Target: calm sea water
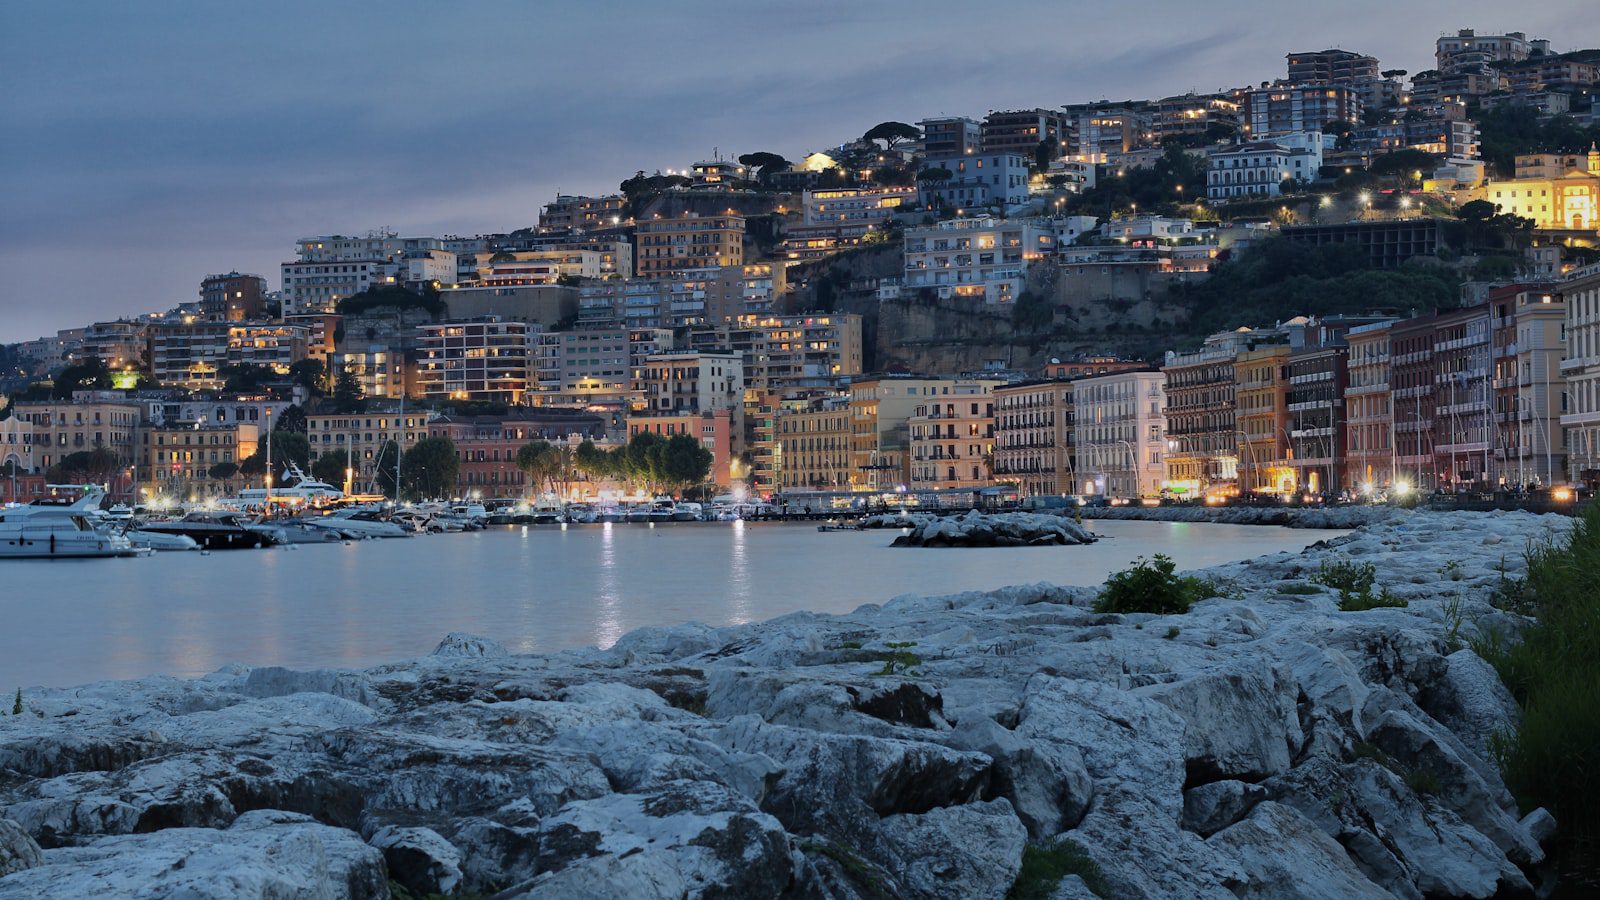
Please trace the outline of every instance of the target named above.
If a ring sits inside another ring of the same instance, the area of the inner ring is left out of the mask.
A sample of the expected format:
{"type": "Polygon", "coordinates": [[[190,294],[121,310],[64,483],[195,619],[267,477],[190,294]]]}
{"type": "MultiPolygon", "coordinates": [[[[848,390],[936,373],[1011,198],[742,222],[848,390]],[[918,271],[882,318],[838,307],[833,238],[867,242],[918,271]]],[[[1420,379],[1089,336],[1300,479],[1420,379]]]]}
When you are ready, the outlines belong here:
{"type": "Polygon", "coordinates": [[[450,630],[494,637],[516,653],[610,644],[631,629],[696,620],[715,625],[745,623],[803,610],[838,613],[905,593],[944,593],[1032,582],[1094,585],[1141,554],[1166,553],[1185,569],[1304,547],[1337,532],[1206,524],[1102,521],[1090,524],[1109,539],[1082,547],[966,549],[890,548],[894,531],[819,533],[810,525],[729,523],[513,528],[470,533],[267,550],[161,554],[141,559],[72,561],[0,561],[0,693],[18,686],[62,686],[155,674],[198,676],[231,662],[295,667],[368,665],[426,654],[450,630]]]}

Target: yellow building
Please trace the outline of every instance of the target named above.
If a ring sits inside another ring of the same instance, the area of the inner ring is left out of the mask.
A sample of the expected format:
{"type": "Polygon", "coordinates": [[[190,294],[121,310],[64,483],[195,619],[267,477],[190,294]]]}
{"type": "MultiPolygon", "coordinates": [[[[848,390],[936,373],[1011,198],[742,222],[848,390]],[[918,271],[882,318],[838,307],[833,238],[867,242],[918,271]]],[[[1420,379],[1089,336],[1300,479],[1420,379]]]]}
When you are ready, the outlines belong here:
{"type": "Polygon", "coordinates": [[[1586,154],[1537,154],[1516,157],[1516,178],[1487,184],[1481,189],[1483,198],[1494,204],[1498,212],[1515,215],[1533,220],[1537,229],[1600,232],[1600,150],[1592,149],[1586,154]]]}

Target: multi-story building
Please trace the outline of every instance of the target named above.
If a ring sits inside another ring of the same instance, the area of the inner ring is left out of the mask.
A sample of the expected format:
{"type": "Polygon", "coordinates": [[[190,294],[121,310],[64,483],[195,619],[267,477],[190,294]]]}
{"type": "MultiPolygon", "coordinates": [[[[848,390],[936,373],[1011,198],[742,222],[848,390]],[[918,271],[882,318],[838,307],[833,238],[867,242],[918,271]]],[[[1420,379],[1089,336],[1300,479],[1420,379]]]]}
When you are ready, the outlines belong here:
{"type": "Polygon", "coordinates": [[[1164,456],[1166,449],[1164,410],[1166,406],[1164,376],[1160,371],[1134,371],[1087,378],[1075,383],[1073,393],[1074,437],[1078,493],[1126,499],[1159,496],[1165,475],[1164,456]]]}
{"type": "Polygon", "coordinates": [[[496,316],[506,321],[516,321],[549,329],[578,314],[580,291],[577,287],[555,284],[537,284],[502,287],[483,287],[452,289],[439,292],[450,317],[458,320],[496,316]]]}
{"type": "Polygon", "coordinates": [[[436,238],[401,238],[392,234],[374,234],[365,237],[329,236],[302,239],[297,244],[297,259],[281,264],[283,314],[289,315],[313,312],[334,312],[340,300],[375,287],[409,284],[415,287],[434,282],[453,283],[457,267],[454,255],[444,250],[442,241],[436,238]]]}
{"type": "Polygon", "coordinates": [[[849,225],[876,226],[891,219],[903,207],[916,202],[917,189],[909,186],[873,186],[809,190],[802,193],[801,226],[826,226],[849,225]]]}
{"type": "Polygon", "coordinates": [[[542,209],[539,219],[539,230],[545,232],[589,231],[619,225],[627,216],[627,198],[620,194],[597,197],[559,195],[542,209]]]}
{"type": "Polygon", "coordinates": [[[1169,140],[1204,135],[1214,126],[1226,126],[1236,130],[1240,123],[1238,102],[1226,94],[1196,94],[1192,93],[1164,98],[1157,102],[1153,128],[1157,140],[1164,142],[1169,140]]]}
{"type": "MultiPolygon", "coordinates": [[[[787,291],[787,267],[767,263],[751,263],[722,267],[708,272],[694,273],[694,280],[703,282],[704,298],[704,319],[706,323],[716,323],[745,316],[770,316],[783,312],[785,295],[787,291]]],[[[669,319],[681,318],[669,315],[669,319]]]]}
{"type": "Polygon", "coordinates": [[[363,397],[394,399],[415,395],[415,366],[402,350],[391,348],[388,344],[349,342],[328,357],[327,367],[330,384],[336,384],[341,374],[347,374],[354,379],[363,397]]]}
{"type": "Polygon", "coordinates": [[[529,482],[527,474],[518,467],[516,456],[521,447],[537,439],[567,445],[586,439],[604,439],[606,426],[600,416],[580,411],[553,409],[516,409],[512,414],[499,416],[439,416],[427,422],[427,436],[449,438],[454,446],[459,463],[455,495],[483,498],[526,495],[538,491],[541,486],[529,482]]]}
{"type": "Polygon", "coordinates": [[[1064,380],[1039,380],[998,386],[993,389],[995,429],[993,442],[992,473],[995,481],[1015,483],[1022,496],[1044,496],[1069,494],[1074,490],[1074,431],[1073,382],[1064,380]]]}
{"type": "Polygon", "coordinates": [[[942,297],[965,297],[991,304],[1013,302],[1021,292],[1028,264],[1056,250],[1056,233],[1045,220],[980,218],[948,220],[907,230],[904,243],[905,273],[903,287],[909,290],[928,288],[942,297]]]}
{"type": "Polygon", "coordinates": [[[566,402],[586,404],[592,402],[623,402],[633,395],[633,360],[629,330],[617,328],[537,333],[535,337],[535,368],[541,402],[566,402]]]}
{"type": "Polygon", "coordinates": [[[1391,331],[1394,321],[1385,321],[1354,327],[1347,334],[1346,381],[1344,391],[1345,415],[1345,489],[1365,492],[1391,488],[1398,476],[1395,449],[1395,426],[1391,387],[1391,331]]]}
{"type": "Polygon", "coordinates": [[[306,356],[326,362],[329,356],[336,351],[336,339],[341,327],[342,317],[336,314],[322,313],[313,313],[282,317],[284,324],[304,328],[308,334],[306,356]]]}
{"type": "Polygon", "coordinates": [[[1453,160],[1477,160],[1480,156],[1479,133],[1476,124],[1469,120],[1445,115],[1425,115],[1399,121],[1356,127],[1351,133],[1351,148],[1365,153],[1372,157],[1401,150],[1413,150],[1453,160]]]}
{"type": "Polygon", "coordinates": [[[1273,346],[1243,351],[1235,358],[1235,379],[1236,419],[1239,431],[1239,490],[1242,495],[1287,494],[1296,490],[1296,473],[1289,461],[1288,366],[1290,346],[1273,346]]]}
{"type": "Polygon", "coordinates": [[[234,326],[226,322],[192,322],[188,323],[156,323],[149,328],[150,343],[149,360],[151,377],[164,385],[203,389],[220,387],[222,383],[221,368],[227,364],[231,333],[234,326]]]}
{"type": "Polygon", "coordinates": [[[238,463],[256,454],[260,441],[264,440],[259,426],[245,423],[220,424],[196,421],[192,423],[173,423],[141,429],[137,477],[144,500],[152,495],[165,497],[174,502],[191,502],[230,495],[247,479],[235,471],[238,463]],[[216,473],[222,477],[213,477],[212,470],[224,464],[232,464],[231,474],[216,473]]]}
{"type": "Polygon", "coordinates": [[[1281,136],[1277,139],[1216,147],[1208,153],[1207,194],[1209,199],[1220,200],[1241,197],[1279,196],[1283,182],[1287,180],[1310,182],[1319,177],[1325,149],[1331,146],[1331,136],[1317,132],[1281,136]]]}
{"type": "Polygon", "coordinates": [[[1354,85],[1363,81],[1380,77],[1379,61],[1374,57],[1340,49],[1292,53],[1287,54],[1287,80],[1293,84],[1333,84],[1354,85]]]}
{"type": "Polygon", "coordinates": [[[422,326],[418,349],[419,357],[417,379],[423,397],[430,400],[461,399],[519,404],[528,391],[533,359],[533,329],[526,323],[500,320],[497,316],[479,319],[455,320],[422,326]]]}
{"type": "MultiPolygon", "coordinates": [[[[402,411],[396,406],[383,406],[358,413],[312,413],[307,415],[307,437],[313,458],[330,453],[346,457],[353,472],[354,489],[361,493],[377,493],[380,488],[375,474],[380,454],[386,444],[395,443],[402,453],[429,436],[427,424],[439,414],[430,410],[412,408],[402,411]]],[[[392,453],[384,462],[386,467],[395,464],[392,453]]]]}
{"type": "Polygon", "coordinates": [[[770,391],[814,379],[856,375],[862,371],[862,317],[855,314],[767,317],[745,316],[690,330],[689,347],[693,349],[732,351],[742,355],[746,390],[770,391]]]}
{"type": "Polygon", "coordinates": [[[982,207],[994,204],[1005,206],[1026,202],[1029,196],[1029,179],[1032,157],[1013,153],[984,153],[925,158],[925,170],[942,170],[950,173],[949,179],[919,181],[919,202],[927,207],[946,206],[959,208],[982,207]]]}
{"type": "Polygon", "coordinates": [[[299,325],[262,323],[258,324],[233,324],[227,330],[226,364],[268,367],[280,375],[286,375],[293,364],[307,358],[309,353],[310,329],[299,325]]]}
{"type": "Polygon", "coordinates": [[[1499,212],[1532,219],[1538,229],[1581,231],[1589,241],[1600,231],[1600,150],[1591,149],[1587,154],[1537,154],[1516,157],[1516,178],[1490,182],[1480,189],[1481,198],[1493,203],[1499,212]]]}
{"type": "Polygon", "coordinates": [[[72,400],[32,402],[21,401],[14,404],[14,418],[31,426],[35,466],[40,470],[47,470],[71,454],[105,448],[117,453],[124,466],[132,467],[136,461],[138,435],[143,419],[143,407],[134,402],[118,399],[116,393],[79,392],[72,400]]]}
{"type": "Polygon", "coordinates": [[[1561,284],[1558,292],[1565,306],[1566,353],[1559,367],[1567,385],[1562,402],[1561,426],[1565,431],[1565,442],[1569,456],[1569,477],[1574,481],[1600,484],[1600,264],[1592,264],[1575,271],[1561,284]]]}
{"type": "Polygon", "coordinates": [[[941,117],[925,119],[917,123],[923,133],[923,152],[925,157],[957,157],[977,152],[983,147],[981,126],[977,121],[964,117],[941,117]]]}
{"type": "Polygon", "coordinates": [[[1450,74],[1492,62],[1520,62],[1527,59],[1535,52],[1544,55],[1549,53],[1549,41],[1541,39],[1529,40],[1524,32],[1511,32],[1501,35],[1477,35],[1473,29],[1461,29],[1454,35],[1441,36],[1436,42],[1436,68],[1441,73],[1450,74]]]}
{"type": "Polygon", "coordinates": [[[1039,108],[1022,110],[993,111],[986,116],[981,129],[983,152],[987,154],[1009,153],[1034,159],[1042,142],[1046,147],[1046,160],[1067,155],[1070,149],[1070,123],[1067,116],[1059,111],[1039,108]]]}
{"type": "MultiPolygon", "coordinates": [[[[14,476],[43,474],[44,468],[39,462],[34,442],[35,430],[33,423],[15,415],[0,421],[0,490],[3,490],[10,478],[14,476]]],[[[11,491],[1,502],[28,502],[16,498],[11,491]]],[[[42,443],[38,451],[44,451],[42,443]]]]}
{"type": "Polygon", "coordinates": [[[478,265],[476,283],[486,287],[504,287],[524,285],[557,284],[569,279],[599,279],[608,276],[605,254],[600,251],[580,248],[546,249],[495,253],[478,265]]]}
{"type": "Polygon", "coordinates": [[[738,353],[685,350],[651,354],[634,373],[635,389],[640,393],[646,415],[658,416],[697,414],[719,410],[734,410],[737,416],[742,412],[744,400],[744,369],[742,355],[738,353]]]}
{"type": "Polygon", "coordinates": [[[1337,84],[1311,84],[1291,85],[1279,83],[1252,90],[1246,94],[1243,108],[1244,134],[1247,139],[1257,141],[1272,139],[1280,135],[1321,131],[1324,125],[1333,122],[1359,122],[1362,118],[1361,98],[1348,86],[1337,84]]]}
{"type": "Polygon", "coordinates": [[[1235,357],[1248,343],[1237,331],[1210,337],[1200,350],[1189,353],[1169,353],[1162,370],[1165,376],[1167,454],[1165,458],[1166,489],[1179,497],[1229,494],[1238,488],[1238,448],[1235,412],[1235,357]]]}
{"type": "Polygon", "coordinates": [[[1117,103],[1096,102],[1064,106],[1076,136],[1073,150],[1076,157],[1088,163],[1103,164],[1153,143],[1155,133],[1154,124],[1157,113],[1146,103],[1117,103]]]}
{"type": "Polygon", "coordinates": [[[1435,368],[1434,398],[1435,402],[1434,438],[1435,470],[1441,473],[1441,487],[1487,489],[1492,483],[1491,451],[1494,438],[1492,376],[1492,333],[1488,304],[1481,305],[1442,312],[1434,318],[1433,357],[1435,368]]]}
{"type": "Polygon", "coordinates": [[[1294,474],[1295,490],[1311,494],[1335,494],[1348,488],[1343,476],[1347,435],[1345,396],[1347,381],[1348,348],[1342,335],[1293,351],[1287,361],[1288,384],[1286,402],[1288,424],[1287,461],[1294,474]]]}
{"type": "Polygon", "coordinates": [[[235,322],[263,318],[268,290],[265,279],[256,274],[244,274],[234,271],[225,274],[209,275],[202,281],[199,290],[202,315],[208,320],[235,322]]]}
{"type": "Polygon", "coordinates": [[[960,385],[970,385],[973,381],[910,375],[876,375],[853,380],[849,388],[849,405],[851,434],[850,457],[851,487],[858,490],[891,491],[908,483],[910,478],[908,422],[918,406],[929,403],[960,385]]]}
{"type": "Polygon", "coordinates": [[[1567,448],[1560,422],[1564,404],[1569,404],[1568,386],[1560,367],[1567,348],[1565,337],[1567,318],[1564,300],[1553,283],[1525,283],[1491,289],[1488,298],[1494,341],[1494,417],[1497,434],[1494,441],[1494,484],[1499,485],[1555,484],[1566,478],[1567,448]]]}
{"type": "Polygon", "coordinates": [[[84,328],[75,348],[69,352],[68,358],[74,361],[97,357],[112,371],[145,370],[149,346],[149,326],[146,322],[118,320],[107,322],[98,322],[84,328]]]}
{"type": "Polygon", "coordinates": [[[993,382],[975,381],[951,386],[949,392],[926,398],[916,406],[907,421],[909,441],[909,489],[914,490],[942,490],[985,487],[991,485],[990,460],[994,445],[994,420],[993,382]]]}
{"type": "Polygon", "coordinates": [[[1420,491],[1432,491],[1440,484],[1435,459],[1434,427],[1439,413],[1435,399],[1437,375],[1434,357],[1434,335],[1436,315],[1428,314],[1394,322],[1390,330],[1390,379],[1392,427],[1394,444],[1393,479],[1395,486],[1405,485],[1420,491]]]}
{"type": "Polygon", "coordinates": [[[849,490],[852,483],[851,456],[851,416],[848,396],[835,395],[808,399],[779,407],[774,414],[775,451],[773,460],[774,486],[780,490],[849,490]]]}
{"type": "Polygon", "coordinates": [[[1506,70],[1510,89],[1516,95],[1524,96],[1543,95],[1557,96],[1575,94],[1592,89],[1600,80],[1600,64],[1567,56],[1531,58],[1506,70]]]}
{"type": "Polygon", "coordinates": [[[648,220],[637,224],[637,249],[635,268],[639,277],[648,278],[677,274],[691,270],[742,265],[745,219],[739,215],[701,216],[691,214],[681,217],[648,220]]]}

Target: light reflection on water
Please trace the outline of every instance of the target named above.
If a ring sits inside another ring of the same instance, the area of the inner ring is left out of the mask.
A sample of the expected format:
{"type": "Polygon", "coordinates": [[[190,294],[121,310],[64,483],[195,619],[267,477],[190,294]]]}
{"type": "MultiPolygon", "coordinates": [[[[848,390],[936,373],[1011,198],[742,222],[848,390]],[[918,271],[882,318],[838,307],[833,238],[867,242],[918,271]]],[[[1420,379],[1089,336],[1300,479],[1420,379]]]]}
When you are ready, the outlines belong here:
{"type": "Polygon", "coordinates": [[[475,533],[255,551],[171,554],[132,560],[74,561],[0,561],[0,690],[44,684],[57,686],[151,674],[199,675],[231,662],[307,667],[368,665],[427,653],[447,631],[467,631],[495,638],[518,653],[607,644],[634,628],[698,620],[715,626],[761,620],[803,609],[838,613],[905,593],[944,593],[1039,581],[1093,585],[1142,554],[1165,552],[1186,569],[1301,547],[1337,533],[1264,527],[1141,522],[1097,522],[1094,527],[1109,539],[1088,547],[937,550],[889,548],[894,532],[822,533],[807,525],[743,524],[507,528],[475,533]]]}

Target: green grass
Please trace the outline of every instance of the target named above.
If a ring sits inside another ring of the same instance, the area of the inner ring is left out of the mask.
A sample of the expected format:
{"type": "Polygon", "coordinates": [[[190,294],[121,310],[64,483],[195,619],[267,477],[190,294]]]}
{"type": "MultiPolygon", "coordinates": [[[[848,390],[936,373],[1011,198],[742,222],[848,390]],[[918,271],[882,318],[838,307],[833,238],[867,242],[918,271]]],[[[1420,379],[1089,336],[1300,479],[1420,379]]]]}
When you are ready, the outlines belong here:
{"type": "Polygon", "coordinates": [[[1536,544],[1528,549],[1528,573],[1521,583],[1505,592],[1526,600],[1536,620],[1516,639],[1497,633],[1475,639],[1472,646],[1494,666],[1525,712],[1515,733],[1497,735],[1494,742],[1505,779],[1525,811],[1541,806],[1553,812],[1567,840],[1590,841],[1600,838],[1600,585],[1600,503],[1594,503],[1579,517],[1567,539],[1536,544]]]}
{"type": "Polygon", "coordinates": [[[1070,875],[1078,875],[1093,893],[1101,897],[1110,897],[1112,893],[1096,863],[1073,841],[1063,838],[1049,844],[1029,844],[1024,848],[1021,867],[1012,887],[1007,894],[1007,900],[1045,900],[1052,895],[1062,880],[1070,875]]]}
{"type": "Polygon", "coordinates": [[[1134,613],[1179,614],[1187,612],[1194,602],[1218,595],[1218,589],[1214,584],[1196,577],[1175,575],[1175,565],[1169,557],[1157,553],[1151,558],[1139,557],[1131,568],[1114,573],[1108,578],[1094,605],[1094,611],[1101,613],[1134,613]]]}
{"type": "Polygon", "coordinates": [[[1312,581],[1343,592],[1359,593],[1370,591],[1376,580],[1375,566],[1371,563],[1354,563],[1347,560],[1324,559],[1315,575],[1311,576],[1312,581]]]}
{"type": "Polygon", "coordinates": [[[1356,612],[1379,608],[1403,608],[1408,606],[1408,601],[1392,594],[1384,586],[1375,595],[1369,587],[1359,592],[1341,590],[1339,605],[1341,611],[1356,612]]]}

